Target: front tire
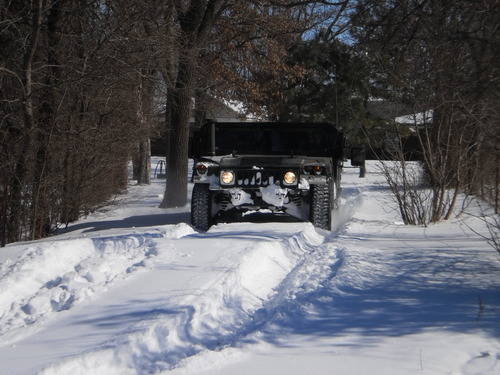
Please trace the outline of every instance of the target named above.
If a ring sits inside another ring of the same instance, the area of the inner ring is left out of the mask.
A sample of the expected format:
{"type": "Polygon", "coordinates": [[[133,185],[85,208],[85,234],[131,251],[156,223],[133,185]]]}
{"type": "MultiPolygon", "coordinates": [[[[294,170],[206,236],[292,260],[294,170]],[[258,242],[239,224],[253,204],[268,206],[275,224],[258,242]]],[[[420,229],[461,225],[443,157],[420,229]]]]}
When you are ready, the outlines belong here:
{"type": "Polygon", "coordinates": [[[314,226],[323,229],[330,230],[331,222],[331,213],[330,188],[328,184],[323,185],[312,185],[310,189],[311,200],[310,205],[310,220],[314,226]]]}
{"type": "Polygon", "coordinates": [[[197,230],[204,232],[208,230],[211,225],[212,221],[211,214],[211,195],[208,184],[195,184],[193,188],[192,194],[191,207],[191,223],[193,227],[197,230]]]}

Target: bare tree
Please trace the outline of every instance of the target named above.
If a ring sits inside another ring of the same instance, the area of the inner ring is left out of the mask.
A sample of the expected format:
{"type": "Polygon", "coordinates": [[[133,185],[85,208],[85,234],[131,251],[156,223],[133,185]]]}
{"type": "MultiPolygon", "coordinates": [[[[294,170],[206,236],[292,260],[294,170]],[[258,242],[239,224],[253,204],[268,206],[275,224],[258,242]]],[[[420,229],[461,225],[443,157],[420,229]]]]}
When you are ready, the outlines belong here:
{"type": "Polygon", "coordinates": [[[140,132],[136,127],[137,113],[134,109],[137,102],[136,86],[137,69],[131,65],[134,50],[123,48],[130,33],[125,19],[133,13],[119,13],[109,4],[88,2],[48,1],[6,1],[0,7],[1,22],[0,35],[0,83],[2,87],[0,94],[0,196],[0,243],[44,237],[59,225],[67,223],[90,211],[126,186],[126,164],[132,145],[140,132]]]}
{"type": "MultiPolygon", "coordinates": [[[[186,203],[187,189],[187,169],[189,130],[189,123],[196,80],[196,75],[201,49],[206,46],[208,36],[214,24],[227,5],[225,0],[205,0],[199,1],[179,2],[175,1],[167,5],[169,24],[167,28],[168,33],[175,34],[175,45],[168,45],[169,49],[174,47],[175,63],[168,61],[164,69],[167,86],[167,99],[166,122],[168,139],[167,172],[167,183],[166,190],[161,207],[171,207],[182,206],[186,203]]],[[[171,35],[165,39],[167,43],[171,43],[174,39],[171,35]]]]}
{"type": "MultiPolygon", "coordinates": [[[[432,1],[413,2],[403,0],[390,3],[367,0],[359,2],[353,21],[359,26],[356,30],[360,43],[360,48],[364,48],[376,64],[379,79],[379,93],[390,99],[413,107],[415,113],[428,112],[432,114],[430,122],[423,126],[414,123],[413,129],[421,147],[421,176],[416,180],[405,171],[406,161],[400,154],[396,156],[401,169],[396,172],[398,178],[388,181],[396,187],[397,200],[404,205],[407,199],[416,199],[409,206],[425,205],[428,209],[424,219],[417,222],[422,224],[451,218],[459,193],[490,195],[490,202],[495,203],[498,188],[497,167],[499,120],[497,107],[493,103],[498,100],[499,82],[491,77],[498,77],[499,40],[495,36],[498,29],[500,2],[432,1]],[[426,189],[430,194],[424,199],[416,193],[415,186],[426,189]],[[403,186],[410,186],[409,194],[399,192],[407,190],[403,186]]],[[[396,139],[401,136],[396,132],[396,139]]]]}
{"type": "Polygon", "coordinates": [[[500,254],[500,215],[492,210],[489,204],[477,199],[474,203],[471,208],[466,211],[467,216],[475,217],[481,221],[487,231],[482,231],[475,228],[464,220],[463,223],[473,232],[485,240],[493,248],[500,254]],[[473,212],[476,208],[478,212],[473,212]]]}

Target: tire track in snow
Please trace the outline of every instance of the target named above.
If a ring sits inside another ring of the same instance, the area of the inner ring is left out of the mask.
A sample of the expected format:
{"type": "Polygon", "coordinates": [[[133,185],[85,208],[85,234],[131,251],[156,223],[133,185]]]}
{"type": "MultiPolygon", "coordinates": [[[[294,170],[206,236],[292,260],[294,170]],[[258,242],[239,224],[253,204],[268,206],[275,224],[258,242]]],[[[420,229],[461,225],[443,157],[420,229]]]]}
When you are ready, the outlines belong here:
{"type": "MultiPolygon", "coordinates": [[[[130,330],[131,334],[116,339],[109,348],[81,355],[45,369],[44,374],[61,374],[71,372],[76,375],[75,369],[91,369],[95,373],[118,373],[122,374],[155,373],[172,369],[194,356],[208,350],[217,350],[238,344],[250,334],[257,331],[275,315],[287,301],[294,299],[297,294],[317,288],[323,279],[330,274],[332,265],[337,260],[338,252],[333,246],[324,243],[324,236],[318,233],[309,223],[302,231],[291,236],[287,235],[262,237],[262,241],[251,241],[251,246],[232,253],[234,263],[217,274],[213,281],[194,294],[179,301],[167,309],[178,311],[175,315],[165,315],[141,322],[139,326],[130,330]]],[[[231,241],[238,241],[235,237],[229,236],[231,241]]],[[[204,237],[199,235],[201,242],[204,237]]]]}

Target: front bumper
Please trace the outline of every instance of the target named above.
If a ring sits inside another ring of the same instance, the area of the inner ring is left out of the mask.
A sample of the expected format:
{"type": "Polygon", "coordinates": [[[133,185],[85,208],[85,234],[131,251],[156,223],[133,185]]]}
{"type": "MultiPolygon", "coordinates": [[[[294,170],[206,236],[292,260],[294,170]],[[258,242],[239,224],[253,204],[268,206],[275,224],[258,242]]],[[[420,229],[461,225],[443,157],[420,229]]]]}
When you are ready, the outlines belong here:
{"type": "Polygon", "coordinates": [[[231,213],[243,213],[249,211],[257,211],[263,209],[268,209],[273,212],[282,212],[303,220],[307,220],[309,209],[309,190],[293,189],[288,188],[284,189],[276,185],[273,187],[255,189],[241,189],[237,188],[227,189],[223,189],[213,192],[213,198],[212,213],[215,217],[231,213]]]}

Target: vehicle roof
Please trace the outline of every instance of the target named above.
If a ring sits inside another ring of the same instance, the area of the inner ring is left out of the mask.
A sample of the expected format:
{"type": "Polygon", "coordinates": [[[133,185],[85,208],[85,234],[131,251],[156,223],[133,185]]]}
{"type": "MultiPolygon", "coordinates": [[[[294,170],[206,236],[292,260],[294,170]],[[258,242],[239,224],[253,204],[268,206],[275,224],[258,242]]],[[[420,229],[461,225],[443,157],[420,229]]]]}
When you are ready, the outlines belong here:
{"type": "Polygon", "coordinates": [[[336,128],[333,123],[325,122],[282,122],[274,121],[252,122],[219,122],[211,121],[205,124],[206,125],[215,124],[221,126],[226,127],[243,126],[241,127],[272,126],[285,126],[289,128],[292,127],[302,128],[315,126],[322,127],[324,126],[336,128]]]}

